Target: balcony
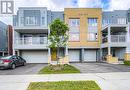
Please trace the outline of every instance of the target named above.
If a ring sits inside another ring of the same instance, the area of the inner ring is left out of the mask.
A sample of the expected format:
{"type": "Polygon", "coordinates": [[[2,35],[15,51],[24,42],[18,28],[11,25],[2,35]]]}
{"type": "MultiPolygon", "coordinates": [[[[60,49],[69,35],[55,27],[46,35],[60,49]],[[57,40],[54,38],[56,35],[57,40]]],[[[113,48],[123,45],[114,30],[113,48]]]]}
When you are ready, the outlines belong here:
{"type": "Polygon", "coordinates": [[[40,49],[47,49],[48,42],[47,37],[28,37],[24,38],[21,38],[15,39],[14,45],[14,49],[19,49],[17,50],[24,49],[33,49],[31,50],[40,49]]]}
{"type": "Polygon", "coordinates": [[[14,30],[17,32],[22,33],[48,33],[48,27],[46,26],[47,27],[43,26],[14,26],[14,30]]]}
{"type": "Polygon", "coordinates": [[[102,46],[105,47],[106,46],[107,48],[108,44],[111,46],[118,46],[116,47],[121,46],[126,46],[126,35],[110,35],[110,39],[108,39],[108,36],[103,38],[102,41],[102,46]],[[111,41],[108,41],[109,40],[111,41]]]}

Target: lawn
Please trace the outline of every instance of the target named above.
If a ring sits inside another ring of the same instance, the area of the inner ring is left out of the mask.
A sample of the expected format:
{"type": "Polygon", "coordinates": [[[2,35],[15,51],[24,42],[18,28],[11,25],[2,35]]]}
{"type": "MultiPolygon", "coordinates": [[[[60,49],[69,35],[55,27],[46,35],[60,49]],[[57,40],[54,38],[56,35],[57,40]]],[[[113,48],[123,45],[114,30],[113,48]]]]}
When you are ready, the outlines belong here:
{"type": "Polygon", "coordinates": [[[72,73],[80,73],[80,71],[76,68],[73,66],[67,64],[65,65],[49,65],[45,67],[39,71],[39,74],[59,74],[72,73]]]}
{"type": "Polygon", "coordinates": [[[30,84],[27,90],[101,90],[99,86],[93,81],[62,81],[58,82],[34,82],[30,83],[30,84]]]}

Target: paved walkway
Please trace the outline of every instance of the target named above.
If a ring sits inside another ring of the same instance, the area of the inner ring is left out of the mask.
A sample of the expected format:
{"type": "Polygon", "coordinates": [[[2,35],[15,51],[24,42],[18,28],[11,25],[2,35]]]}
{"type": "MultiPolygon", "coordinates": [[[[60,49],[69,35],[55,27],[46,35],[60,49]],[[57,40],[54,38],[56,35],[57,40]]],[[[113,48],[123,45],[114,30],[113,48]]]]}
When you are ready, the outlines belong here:
{"type": "Polygon", "coordinates": [[[3,75],[5,76],[1,75],[0,76],[0,90],[26,90],[30,82],[40,82],[53,81],[72,80],[76,81],[77,80],[92,80],[96,81],[98,85],[103,89],[101,90],[130,90],[130,72],[119,72],[117,73],[94,73],[88,74],[90,73],[86,74],[54,74],[46,75],[48,74],[44,75],[3,75]]]}

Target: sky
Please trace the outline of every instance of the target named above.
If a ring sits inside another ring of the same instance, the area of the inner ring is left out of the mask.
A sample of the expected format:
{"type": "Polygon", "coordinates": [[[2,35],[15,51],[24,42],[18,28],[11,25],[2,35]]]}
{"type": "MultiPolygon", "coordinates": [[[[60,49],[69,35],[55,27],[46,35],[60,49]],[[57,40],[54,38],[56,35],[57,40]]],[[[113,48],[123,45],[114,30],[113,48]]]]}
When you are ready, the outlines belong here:
{"type": "MultiPolygon", "coordinates": [[[[15,13],[14,13],[15,15],[18,9],[18,7],[46,7],[49,9],[47,10],[58,11],[63,11],[65,7],[66,9],[66,7],[69,8],[101,8],[105,11],[120,10],[125,10],[130,8],[130,0],[14,0],[14,7],[15,5],[14,9],[15,13]]],[[[0,15],[0,21],[3,21],[4,23],[12,25],[12,16],[7,16],[9,15],[3,16],[5,15],[0,15]]]]}

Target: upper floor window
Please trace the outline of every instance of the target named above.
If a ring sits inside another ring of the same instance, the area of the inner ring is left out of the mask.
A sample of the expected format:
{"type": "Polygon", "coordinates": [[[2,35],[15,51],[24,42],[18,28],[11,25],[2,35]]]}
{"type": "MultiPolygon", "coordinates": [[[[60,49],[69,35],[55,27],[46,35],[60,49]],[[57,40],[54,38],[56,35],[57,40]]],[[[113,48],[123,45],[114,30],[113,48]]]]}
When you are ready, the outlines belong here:
{"type": "Polygon", "coordinates": [[[70,28],[69,35],[69,41],[79,41],[80,34],[79,33],[80,27],[79,29],[80,19],[69,19],[69,30],[70,28]]]}
{"type": "Polygon", "coordinates": [[[126,18],[118,18],[117,21],[118,24],[126,24],[126,18]]]}
{"type": "Polygon", "coordinates": [[[88,25],[91,26],[97,26],[97,22],[98,24],[97,19],[98,18],[88,18],[88,25]]]}
{"type": "Polygon", "coordinates": [[[27,25],[37,25],[37,18],[32,16],[28,17],[25,17],[26,26],[27,25]]]}
{"type": "Polygon", "coordinates": [[[96,18],[88,18],[87,23],[88,21],[88,26],[87,39],[89,41],[96,41],[98,38],[98,19],[96,18]]]}
{"type": "Polygon", "coordinates": [[[103,25],[105,25],[110,24],[110,20],[108,19],[103,19],[103,23],[102,21],[103,25]]]}
{"type": "Polygon", "coordinates": [[[79,19],[69,19],[69,25],[72,26],[79,26],[80,22],[79,19]]]}

